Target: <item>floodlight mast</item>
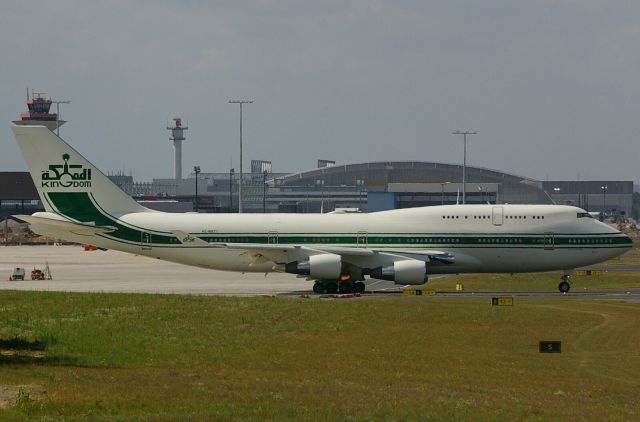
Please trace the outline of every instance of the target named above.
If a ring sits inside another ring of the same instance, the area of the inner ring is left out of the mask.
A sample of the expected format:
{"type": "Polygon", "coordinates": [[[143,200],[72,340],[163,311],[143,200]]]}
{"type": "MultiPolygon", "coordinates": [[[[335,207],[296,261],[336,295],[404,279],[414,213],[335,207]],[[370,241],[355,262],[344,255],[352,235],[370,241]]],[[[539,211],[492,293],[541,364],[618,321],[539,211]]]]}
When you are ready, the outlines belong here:
{"type": "Polygon", "coordinates": [[[195,211],[199,213],[198,189],[198,175],[200,174],[201,170],[200,166],[194,166],[195,182],[195,211]]]}
{"type": "Polygon", "coordinates": [[[463,135],[464,150],[463,157],[463,169],[462,180],[463,200],[463,204],[466,204],[466,157],[467,135],[474,135],[478,133],[477,131],[454,131],[453,134],[456,135],[463,135]]]}
{"type": "Polygon", "coordinates": [[[253,100],[229,100],[228,103],[233,104],[240,104],[240,162],[238,190],[239,192],[239,199],[238,212],[242,214],[242,199],[243,173],[243,154],[242,131],[243,126],[242,123],[242,109],[243,104],[250,104],[254,102],[253,100]]]}

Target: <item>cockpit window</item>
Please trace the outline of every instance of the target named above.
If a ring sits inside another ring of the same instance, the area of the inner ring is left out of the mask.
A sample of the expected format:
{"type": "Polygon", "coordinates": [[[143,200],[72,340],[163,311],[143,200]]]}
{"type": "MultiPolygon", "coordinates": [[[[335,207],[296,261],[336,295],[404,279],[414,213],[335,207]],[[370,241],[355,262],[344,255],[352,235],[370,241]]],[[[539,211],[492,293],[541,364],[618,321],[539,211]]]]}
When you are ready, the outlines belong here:
{"type": "Polygon", "coordinates": [[[577,218],[593,218],[593,217],[590,213],[586,212],[579,212],[581,213],[577,213],[577,218]]]}

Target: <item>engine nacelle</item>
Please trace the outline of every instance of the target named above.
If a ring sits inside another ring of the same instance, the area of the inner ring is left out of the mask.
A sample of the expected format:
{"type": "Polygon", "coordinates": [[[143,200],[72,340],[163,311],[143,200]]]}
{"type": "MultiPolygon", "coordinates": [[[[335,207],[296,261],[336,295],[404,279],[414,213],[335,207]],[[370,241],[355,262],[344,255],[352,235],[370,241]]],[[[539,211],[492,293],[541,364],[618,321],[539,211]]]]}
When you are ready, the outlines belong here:
{"type": "Polygon", "coordinates": [[[412,260],[395,261],[392,265],[378,267],[371,270],[370,276],[373,278],[378,279],[393,281],[397,284],[420,285],[426,283],[428,279],[428,275],[426,269],[426,262],[412,259],[412,260]]]}
{"type": "Polygon", "coordinates": [[[342,271],[342,260],[340,255],[332,254],[319,254],[310,256],[308,260],[295,261],[290,263],[285,264],[285,271],[289,273],[304,275],[306,275],[316,279],[325,279],[336,280],[340,278],[342,271]]]}

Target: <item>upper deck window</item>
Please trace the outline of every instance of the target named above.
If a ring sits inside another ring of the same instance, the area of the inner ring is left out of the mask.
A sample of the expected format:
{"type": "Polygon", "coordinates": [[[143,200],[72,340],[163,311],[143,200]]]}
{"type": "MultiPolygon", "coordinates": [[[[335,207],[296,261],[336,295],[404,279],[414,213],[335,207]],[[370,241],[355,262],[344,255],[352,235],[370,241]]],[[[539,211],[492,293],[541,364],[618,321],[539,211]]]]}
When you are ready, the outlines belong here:
{"type": "Polygon", "coordinates": [[[577,218],[593,218],[593,217],[590,213],[586,212],[580,212],[578,213],[577,214],[577,218]]]}

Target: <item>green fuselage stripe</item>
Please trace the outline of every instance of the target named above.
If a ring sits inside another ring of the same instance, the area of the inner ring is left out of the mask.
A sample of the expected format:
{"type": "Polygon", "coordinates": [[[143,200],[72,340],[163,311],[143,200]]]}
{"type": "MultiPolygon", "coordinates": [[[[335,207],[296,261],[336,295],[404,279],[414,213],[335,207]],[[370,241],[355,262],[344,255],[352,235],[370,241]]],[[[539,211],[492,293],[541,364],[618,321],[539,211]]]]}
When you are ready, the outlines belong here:
{"type": "Polygon", "coordinates": [[[87,193],[83,192],[48,192],[49,198],[59,213],[72,219],[82,222],[92,222],[99,226],[112,226],[118,228],[104,237],[111,237],[123,241],[139,243],[151,243],[164,245],[171,244],[180,244],[179,240],[174,236],[170,235],[161,235],[147,231],[134,228],[124,225],[117,218],[107,215],[96,207],[87,193]]]}
{"type": "Polygon", "coordinates": [[[632,242],[629,238],[613,235],[587,236],[568,236],[564,237],[539,235],[478,235],[468,236],[433,234],[405,235],[400,236],[396,234],[370,234],[365,237],[360,236],[325,234],[291,235],[283,233],[276,237],[263,234],[219,234],[215,236],[205,235],[197,236],[208,243],[270,243],[293,244],[321,244],[352,245],[357,244],[382,247],[402,245],[412,247],[420,246],[473,247],[487,247],[491,246],[512,247],[527,246],[552,247],[605,247],[626,245],[630,246],[632,242]]]}

